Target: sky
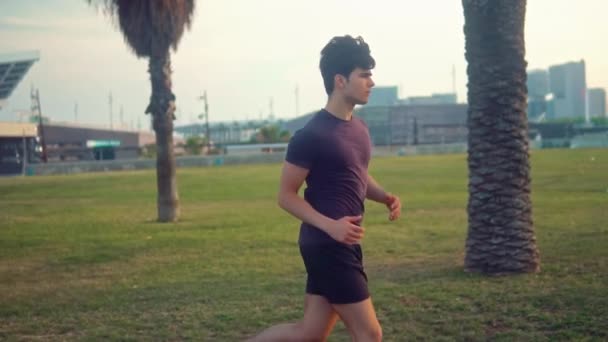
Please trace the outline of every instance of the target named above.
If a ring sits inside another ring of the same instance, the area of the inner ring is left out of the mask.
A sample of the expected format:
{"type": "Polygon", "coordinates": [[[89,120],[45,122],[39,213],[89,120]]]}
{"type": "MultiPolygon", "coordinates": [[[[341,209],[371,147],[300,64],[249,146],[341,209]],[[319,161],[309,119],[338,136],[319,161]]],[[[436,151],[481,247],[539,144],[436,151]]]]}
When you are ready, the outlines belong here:
{"type": "MultiPolygon", "coordinates": [[[[296,1],[274,0],[207,0],[197,2],[191,30],[185,32],[176,52],[172,54],[173,90],[177,98],[177,125],[196,122],[204,104],[199,98],[205,90],[208,96],[210,122],[267,118],[272,111],[276,118],[288,119],[323,107],[327,99],[318,67],[320,51],[332,36],[349,34],[364,37],[377,63],[373,78],[378,86],[399,86],[399,97],[422,96],[453,91],[453,69],[458,102],[466,102],[466,61],[464,55],[463,12],[460,1],[452,0],[380,0],[373,2],[358,0],[318,0],[296,1]]],[[[21,113],[29,111],[31,87],[39,89],[42,112],[54,122],[67,122],[110,127],[109,93],[112,94],[113,127],[149,129],[149,118],[144,112],[150,98],[150,85],[146,59],[139,59],[130,51],[118,29],[104,13],[84,0],[1,0],[0,5],[0,54],[37,50],[41,56],[15,90],[0,113],[0,121],[18,121],[21,113]]],[[[608,8],[607,0],[529,0],[527,4],[525,35],[526,39],[526,57],[529,69],[546,69],[551,65],[585,59],[588,87],[608,88],[608,25],[605,21],[608,8]]]]}

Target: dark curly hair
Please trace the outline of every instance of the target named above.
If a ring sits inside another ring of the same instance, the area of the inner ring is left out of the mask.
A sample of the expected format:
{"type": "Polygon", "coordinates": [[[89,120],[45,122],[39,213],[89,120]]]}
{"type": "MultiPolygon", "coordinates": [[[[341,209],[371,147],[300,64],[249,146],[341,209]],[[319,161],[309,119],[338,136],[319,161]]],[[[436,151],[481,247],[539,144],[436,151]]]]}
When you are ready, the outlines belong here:
{"type": "Polygon", "coordinates": [[[328,95],[332,94],[334,87],[334,76],[338,74],[348,77],[355,68],[370,70],[375,67],[375,60],[370,54],[369,45],[359,36],[355,38],[349,35],[333,37],[321,51],[320,68],[324,83],[325,88],[328,95]]]}

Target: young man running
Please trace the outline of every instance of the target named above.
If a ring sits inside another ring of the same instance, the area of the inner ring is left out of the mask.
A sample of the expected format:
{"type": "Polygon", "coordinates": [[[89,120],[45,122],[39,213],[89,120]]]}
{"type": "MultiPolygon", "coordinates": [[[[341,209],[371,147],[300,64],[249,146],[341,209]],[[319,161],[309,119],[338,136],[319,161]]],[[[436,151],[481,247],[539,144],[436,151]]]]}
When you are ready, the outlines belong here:
{"type": "Polygon", "coordinates": [[[361,119],[352,115],[355,105],[366,104],[374,83],[371,76],[375,63],[368,46],[361,37],[354,38],[347,35],[332,38],[321,52],[320,68],[328,98],[326,106],[312,117],[305,127],[295,133],[289,144],[282,172],[278,197],[279,206],[302,221],[299,238],[300,251],[308,274],[306,289],[304,317],[300,322],[273,326],[252,339],[252,341],[325,341],[339,317],[343,321],[354,341],[382,341],[382,332],[368,290],[366,274],[363,269],[361,242],[365,230],[361,224],[364,212],[364,199],[368,199],[385,204],[389,211],[389,220],[395,220],[400,216],[401,208],[400,198],[383,190],[368,172],[371,148],[371,142],[367,126],[361,119]],[[303,198],[297,194],[305,180],[307,185],[303,198]]]}

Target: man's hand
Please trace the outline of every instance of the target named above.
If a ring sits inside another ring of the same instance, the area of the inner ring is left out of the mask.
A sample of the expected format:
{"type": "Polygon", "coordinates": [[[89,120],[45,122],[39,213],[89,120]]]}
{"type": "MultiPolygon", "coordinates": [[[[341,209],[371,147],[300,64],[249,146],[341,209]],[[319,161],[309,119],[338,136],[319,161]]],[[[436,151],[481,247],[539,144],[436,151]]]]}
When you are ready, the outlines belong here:
{"type": "Polygon", "coordinates": [[[389,193],[387,193],[387,197],[386,198],[385,203],[389,211],[389,220],[391,221],[395,220],[399,218],[401,214],[401,203],[399,197],[389,193]]]}
{"type": "Polygon", "coordinates": [[[364,235],[364,228],[359,226],[362,216],[346,216],[334,221],[327,231],[330,236],[335,240],[342,243],[349,244],[356,244],[360,242],[364,235]]]}

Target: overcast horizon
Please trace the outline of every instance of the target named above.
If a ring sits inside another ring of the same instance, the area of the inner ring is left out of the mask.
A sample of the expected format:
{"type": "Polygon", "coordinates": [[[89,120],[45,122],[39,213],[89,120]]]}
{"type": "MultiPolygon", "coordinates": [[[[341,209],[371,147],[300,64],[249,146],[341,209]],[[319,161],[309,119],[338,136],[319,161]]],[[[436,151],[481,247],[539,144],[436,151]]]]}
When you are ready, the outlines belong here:
{"type": "MultiPolygon", "coordinates": [[[[333,35],[361,35],[369,43],[377,64],[373,77],[378,86],[398,86],[400,98],[452,92],[452,69],[455,68],[455,84],[459,103],[466,101],[466,62],[464,56],[464,19],[461,3],[432,0],[424,2],[395,2],[381,1],[371,7],[361,0],[312,1],[301,3],[267,0],[264,6],[247,0],[198,1],[191,30],[185,32],[177,52],[172,54],[173,90],[177,97],[177,125],[191,123],[201,112],[204,104],[198,98],[206,89],[209,99],[210,118],[211,122],[266,118],[270,113],[270,101],[276,118],[288,119],[323,107],[326,99],[318,67],[319,51],[333,35]],[[296,113],[296,85],[299,91],[299,113],[296,113]]],[[[116,128],[122,106],[126,125],[141,123],[142,128],[149,128],[148,117],[144,113],[150,94],[146,60],[136,58],[124,42],[121,34],[105,15],[83,1],[48,0],[42,3],[32,0],[0,3],[0,54],[31,50],[40,51],[40,57],[17,87],[0,113],[0,121],[17,121],[19,111],[30,111],[30,86],[39,88],[44,115],[57,122],[74,122],[77,103],[79,123],[109,127],[109,92],[113,99],[113,118],[116,128]]],[[[608,36],[608,25],[603,21],[608,10],[608,2],[599,0],[581,0],[574,6],[566,0],[537,0],[528,2],[526,20],[526,57],[529,69],[546,69],[550,66],[585,59],[588,88],[608,88],[608,55],[603,37],[608,36]]]]}

